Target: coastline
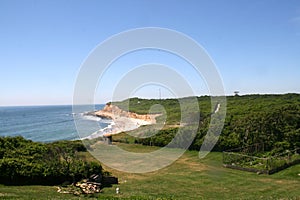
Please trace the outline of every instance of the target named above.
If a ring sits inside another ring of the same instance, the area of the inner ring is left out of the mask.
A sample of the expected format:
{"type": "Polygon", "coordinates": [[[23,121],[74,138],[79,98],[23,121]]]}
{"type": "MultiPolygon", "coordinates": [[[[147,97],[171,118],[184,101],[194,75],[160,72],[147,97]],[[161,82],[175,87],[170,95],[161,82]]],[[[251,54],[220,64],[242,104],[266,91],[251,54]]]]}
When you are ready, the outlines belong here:
{"type": "Polygon", "coordinates": [[[94,139],[100,137],[106,136],[106,137],[124,132],[133,130],[138,128],[141,126],[155,124],[156,122],[155,118],[160,115],[158,114],[150,114],[142,115],[131,112],[125,111],[114,105],[108,104],[101,110],[87,113],[87,115],[92,115],[90,116],[98,117],[104,119],[108,119],[112,121],[110,125],[109,125],[105,128],[99,130],[88,136],[82,139],[94,139]]]}

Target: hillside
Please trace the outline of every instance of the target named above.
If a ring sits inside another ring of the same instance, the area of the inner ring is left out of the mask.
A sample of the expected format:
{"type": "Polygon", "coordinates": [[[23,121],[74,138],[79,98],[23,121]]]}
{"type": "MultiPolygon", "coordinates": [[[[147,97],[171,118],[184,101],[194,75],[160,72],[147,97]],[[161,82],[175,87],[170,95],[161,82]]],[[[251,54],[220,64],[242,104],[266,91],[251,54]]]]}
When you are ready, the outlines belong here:
{"type": "MultiPolygon", "coordinates": [[[[256,143],[266,143],[266,148],[270,150],[275,148],[279,151],[285,149],[291,149],[296,147],[300,147],[300,94],[284,94],[282,95],[259,95],[227,96],[227,110],[224,128],[217,144],[214,150],[221,151],[227,149],[239,147],[256,143]]],[[[150,145],[163,146],[169,143],[178,129],[177,125],[180,123],[181,114],[180,113],[180,105],[178,99],[165,99],[161,100],[155,99],[144,99],[134,98],[119,102],[111,103],[127,111],[134,112],[140,114],[147,114],[151,107],[156,104],[162,105],[166,111],[166,115],[157,118],[158,122],[166,117],[165,126],[158,134],[149,138],[139,139],[126,136],[126,141],[132,141],[146,145],[150,145]],[[129,105],[128,109],[125,105],[129,105]]],[[[211,105],[209,96],[198,97],[200,112],[200,125],[195,139],[189,149],[199,149],[203,141],[203,136],[205,136],[210,123],[211,109],[216,105],[211,105]]],[[[190,111],[191,116],[196,114],[191,107],[190,111]]],[[[124,141],[121,136],[117,136],[118,141],[124,141]]],[[[188,102],[188,98],[184,98],[186,102],[188,102]]]]}

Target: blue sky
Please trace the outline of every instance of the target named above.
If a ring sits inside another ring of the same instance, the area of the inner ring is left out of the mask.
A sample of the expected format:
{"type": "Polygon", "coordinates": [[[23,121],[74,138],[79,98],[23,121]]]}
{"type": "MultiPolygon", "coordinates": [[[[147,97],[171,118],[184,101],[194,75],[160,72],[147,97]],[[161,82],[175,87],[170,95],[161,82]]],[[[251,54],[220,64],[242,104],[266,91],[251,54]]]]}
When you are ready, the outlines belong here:
{"type": "MultiPolygon", "coordinates": [[[[15,105],[72,104],[74,84],[81,65],[93,49],[104,40],[113,35],[129,29],[147,27],[159,27],[171,29],[181,32],[191,37],[204,47],[215,63],[222,77],[226,94],[231,95],[236,89],[242,94],[262,93],[277,93],[300,92],[300,1],[296,0],[283,1],[261,0],[231,0],[225,1],[177,0],[120,0],[98,1],[34,0],[0,0],[0,93],[0,106],[15,105]]],[[[163,53],[158,56],[156,52],[144,53],[122,58],[112,67],[111,74],[107,73],[105,90],[98,90],[96,96],[96,102],[103,103],[110,100],[117,75],[122,76],[122,71],[138,64],[150,62],[164,62],[173,66],[178,71],[184,73],[191,83],[197,95],[207,94],[204,84],[195,77],[187,64],[175,57],[163,53]]],[[[134,94],[143,97],[157,97],[157,88],[149,86],[134,94]]],[[[167,98],[170,94],[164,89],[162,95],[167,98]]]]}

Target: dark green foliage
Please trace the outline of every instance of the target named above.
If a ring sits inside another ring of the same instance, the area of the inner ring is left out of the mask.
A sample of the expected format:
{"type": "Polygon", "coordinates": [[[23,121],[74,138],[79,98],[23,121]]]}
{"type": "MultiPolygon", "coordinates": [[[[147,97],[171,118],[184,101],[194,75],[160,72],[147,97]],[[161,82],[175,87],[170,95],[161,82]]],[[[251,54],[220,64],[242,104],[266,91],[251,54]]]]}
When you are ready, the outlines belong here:
{"type": "MultiPolygon", "coordinates": [[[[257,143],[265,143],[266,150],[273,150],[278,152],[284,149],[293,149],[300,146],[300,94],[285,94],[283,95],[257,95],[231,96],[227,97],[227,112],[224,127],[217,144],[213,150],[220,151],[245,146],[257,143]]],[[[179,100],[175,99],[167,99],[161,100],[153,99],[149,100],[135,98],[124,101],[112,103],[124,109],[129,103],[129,111],[144,114],[148,113],[149,109],[155,104],[160,104],[165,108],[167,115],[166,124],[178,125],[180,123],[181,113],[179,100]]],[[[190,149],[199,150],[209,127],[211,112],[211,98],[207,96],[198,97],[200,112],[200,119],[199,128],[190,149]]],[[[170,142],[176,134],[178,128],[162,129],[154,136],[147,138],[136,138],[134,142],[146,145],[164,146],[170,142]]],[[[194,115],[192,108],[190,108],[190,116],[194,115]]],[[[188,103],[185,107],[189,108],[188,103]]],[[[183,99],[188,101],[188,98],[183,99]]]]}
{"type": "Polygon", "coordinates": [[[47,144],[51,147],[59,147],[64,149],[68,149],[70,151],[76,151],[78,152],[83,151],[83,152],[87,151],[86,147],[84,145],[80,140],[73,141],[61,140],[63,141],[58,141],[51,143],[47,144]]]}
{"type": "MultiPolygon", "coordinates": [[[[139,143],[145,145],[162,146],[160,147],[165,146],[171,142],[171,141],[174,137],[178,130],[178,128],[175,128],[171,129],[163,130],[159,131],[154,137],[143,138],[145,139],[139,138],[141,139],[137,138],[135,141],[135,143],[139,143]]],[[[152,135],[152,133],[148,133],[151,135],[152,135]]]]}
{"type": "Polygon", "coordinates": [[[6,184],[39,184],[48,185],[59,184],[67,181],[72,182],[77,181],[83,178],[86,178],[92,174],[99,174],[103,172],[100,164],[92,162],[86,162],[78,156],[78,151],[87,151],[81,142],[82,141],[62,141],[46,144],[35,142],[19,137],[0,137],[0,182],[6,184]]]}
{"type": "Polygon", "coordinates": [[[282,148],[284,143],[284,149],[293,149],[299,146],[300,137],[299,133],[300,123],[300,95],[296,94],[287,94],[285,95],[253,95],[237,97],[231,97],[227,98],[228,105],[227,110],[227,115],[225,125],[218,145],[222,150],[225,149],[244,146],[259,143],[265,143],[265,150],[270,150],[274,148],[282,148]]]}

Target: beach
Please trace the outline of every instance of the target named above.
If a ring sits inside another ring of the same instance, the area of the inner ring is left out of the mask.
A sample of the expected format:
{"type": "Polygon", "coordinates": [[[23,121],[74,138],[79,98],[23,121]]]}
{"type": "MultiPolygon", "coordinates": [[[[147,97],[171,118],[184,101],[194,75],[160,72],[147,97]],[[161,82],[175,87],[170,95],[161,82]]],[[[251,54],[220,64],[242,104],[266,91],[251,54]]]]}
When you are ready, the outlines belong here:
{"type": "Polygon", "coordinates": [[[114,135],[123,132],[125,132],[133,130],[139,128],[140,126],[147,125],[155,124],[156,122],[155,118],[160,115],[156,114],[146,114],[144,115],[138,114],[131,112],[125,111],[116,106],[109,104],[108,104],[101,110],[97,111],[88,113],[90,115],[104,119],[108,119],[111,120],[111,124],[104,128],[97,131],[83,139],[92,139],[100,137],[114,135]]]}

